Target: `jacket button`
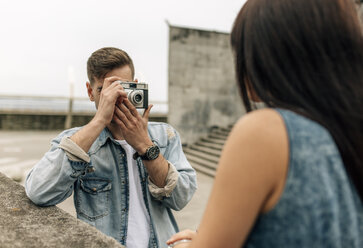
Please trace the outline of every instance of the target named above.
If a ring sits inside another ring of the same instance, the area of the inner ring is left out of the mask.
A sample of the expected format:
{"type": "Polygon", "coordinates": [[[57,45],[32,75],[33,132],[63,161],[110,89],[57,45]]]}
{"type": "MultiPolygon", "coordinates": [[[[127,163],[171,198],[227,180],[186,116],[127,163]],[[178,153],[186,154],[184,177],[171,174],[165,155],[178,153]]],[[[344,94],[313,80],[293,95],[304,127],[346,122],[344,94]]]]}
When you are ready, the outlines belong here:
{"type": "Polygon", "coordinates": [[[97,188],[92,188],[92,192],[93,190],[94,192],[97,191],[97,188]]]}

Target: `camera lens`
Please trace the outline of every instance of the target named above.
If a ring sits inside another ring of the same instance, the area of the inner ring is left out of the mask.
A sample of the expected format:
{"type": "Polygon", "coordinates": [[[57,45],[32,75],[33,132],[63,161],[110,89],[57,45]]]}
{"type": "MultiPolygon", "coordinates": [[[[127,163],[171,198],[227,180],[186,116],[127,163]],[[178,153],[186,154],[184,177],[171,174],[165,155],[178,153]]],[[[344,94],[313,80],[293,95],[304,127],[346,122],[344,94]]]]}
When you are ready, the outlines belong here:
{"type": "Polygon", "coordinates": [[[138,94],[134,95],[134,100],[136,103],[140,103],[142,100],[142,95],[141,94],[138,94]]]}
{"type": "Polygon", "coordinates": [[[135,105],[135,106],[140,104],[141,102],[142,104],[143,98],[143,92],[139,90],[134,90],[130,92],[129,91],[128,97],[129,101],[134,105],[135,105]]]}

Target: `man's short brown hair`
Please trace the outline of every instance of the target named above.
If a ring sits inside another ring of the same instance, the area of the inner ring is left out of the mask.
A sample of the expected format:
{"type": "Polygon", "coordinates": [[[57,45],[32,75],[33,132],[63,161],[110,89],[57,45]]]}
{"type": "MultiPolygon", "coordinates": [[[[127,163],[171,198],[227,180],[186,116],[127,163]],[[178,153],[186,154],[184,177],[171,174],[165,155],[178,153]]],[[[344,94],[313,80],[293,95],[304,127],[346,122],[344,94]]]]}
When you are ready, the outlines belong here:
{"type": "Polygon", "coordinates": [[[98,50],[92,53],[87,62],[87,70],[88,78],[91,84],[94,84],[95,80],[104,79],[105,75],[109,72],[116,68],[119,68],[127,65],[130,67],[132,74],[132,78],[134,78],[134,66],[132,60],[126,52],[120,49],[112,47],[105,47],[98,50]]]}

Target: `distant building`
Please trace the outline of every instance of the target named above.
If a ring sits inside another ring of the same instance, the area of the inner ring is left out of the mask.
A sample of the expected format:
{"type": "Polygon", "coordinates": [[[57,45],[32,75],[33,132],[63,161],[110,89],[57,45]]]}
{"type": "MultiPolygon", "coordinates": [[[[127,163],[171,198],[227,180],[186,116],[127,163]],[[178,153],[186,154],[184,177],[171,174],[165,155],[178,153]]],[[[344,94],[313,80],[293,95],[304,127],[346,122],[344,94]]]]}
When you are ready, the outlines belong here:
{"type": "Polygon", "coordinates": [[[192,143],[202,136],[206,135],[212,126],[227,126],[233,124],[245,112],[242,106],[235,78],[233,58],[230,43],[230,35],[226,33],[202,30],[173,26],[169,26],[169,107],[168,122],[174,126],[181,134],[181,139],[183,144],[188,144],[192,143]]]}

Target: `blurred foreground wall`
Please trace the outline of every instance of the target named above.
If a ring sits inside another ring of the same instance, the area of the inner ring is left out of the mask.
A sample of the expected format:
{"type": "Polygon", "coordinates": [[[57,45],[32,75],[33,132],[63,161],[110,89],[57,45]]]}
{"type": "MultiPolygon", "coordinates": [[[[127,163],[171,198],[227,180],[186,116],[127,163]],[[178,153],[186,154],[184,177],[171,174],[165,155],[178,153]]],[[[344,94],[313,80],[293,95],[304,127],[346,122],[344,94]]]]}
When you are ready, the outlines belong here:
{"type": "Polygon", "coordinates": [[[244,112],[235,81],[234,66],[229,33],[224,33],[172,26],[169,26],[169,104],[168,121],[172,125],[180,132],[183,145],[195,142],[199,138],[207,134],[211,127],[216,126],[227,126],[233,124],[244,112]]]}
{"type": "Polygon", "coordinates": [[[2,194],[0,201],[0,247],[5,248],[20,248],[24,247],[45,248],[57,247],[59,248],[82,247],[90,247],[94,248],[105,247],[122,248],[123,246],[114,239],[105,235],[92,226],[84,222],[79,220],[55,206],[49,207],[39,207],[35,205],[28,199],[22,186],[11,179],[0,173],[0,190],[2,194]]]}

